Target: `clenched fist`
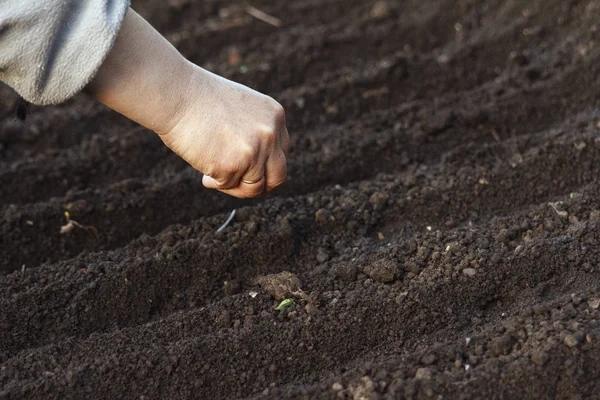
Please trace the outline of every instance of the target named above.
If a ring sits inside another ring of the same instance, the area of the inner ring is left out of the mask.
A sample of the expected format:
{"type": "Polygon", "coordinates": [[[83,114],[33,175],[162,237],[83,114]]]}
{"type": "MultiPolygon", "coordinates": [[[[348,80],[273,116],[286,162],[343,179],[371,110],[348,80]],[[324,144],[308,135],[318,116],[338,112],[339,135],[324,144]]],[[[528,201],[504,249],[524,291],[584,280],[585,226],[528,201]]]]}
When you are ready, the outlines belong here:
{"type": "Polygon", "coordinates": [[[289,143],[283,108],[274,100],[251,89],[213,74],[189,62],[167,41],[140,16],[130,9],[126,16],[114,46],[95,77],[86,90],[104,104],[159,134],[164,143],[204,175],[203,184],[208,188],[216,189],[236,197],[254,197],[273,189],[285,181],[287,172],[286,159],[289,143]]]}
{"type": "Polygon", "coordinates": [[[172,129],[160,135],[165,144],[178,154],[195,168],[204,173],[203,183],[206,187],[216,189],[237,197],[253,197],[275,188],[285,181],[287,172],[286,158],[289,142],[283,107],[271,98],[246,87],[215,75],[198,67],[194,67],[186,99],[174,119],[177,121],[172,129]]]}

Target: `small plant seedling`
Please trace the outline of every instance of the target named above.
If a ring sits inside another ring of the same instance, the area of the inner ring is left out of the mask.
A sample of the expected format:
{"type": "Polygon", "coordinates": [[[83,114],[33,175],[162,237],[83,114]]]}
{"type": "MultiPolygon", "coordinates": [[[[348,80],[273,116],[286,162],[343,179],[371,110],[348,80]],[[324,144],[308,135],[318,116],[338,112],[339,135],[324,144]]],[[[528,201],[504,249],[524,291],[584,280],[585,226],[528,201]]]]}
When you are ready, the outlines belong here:
{"type": "Polygon", "coordinates": [[[570,198],[573,199],[577,197],[579,195],[575,192],[571,192],[570,194],[570,198]]]}
{"type": "Polygon", "coordinates": [[[70,218],[70,213],[67,211],[65,211],[64,215],[68,223],[62,226],[61,225],[60,234],[66,234],[70,233],[76,229],[74,228],[79,228],[85,230],[88,235],[93,237],[97,240],[99,238],[97,229],[93,226],[85,226],[74,220],[70,218]]]}
{"type": "Polygon", "coordinates": [[[294,301],[290,298],[285,298],[287,299],[282,300],[280,304],[274,308],[276,309],[274,310],[280,310],[286,307],[288,307],[292,305],[294,301]]]}
{"type": "Polygon", "coordinates": [[[553,209],[557,214],[558,216],[562,218],[566,218],[568,217],[568,213],[567,211],[563,211],[558,209],[558,206],[562,205],[562,202],[560,201],[556,202],[552,202],[548,203],[553,209]]]}

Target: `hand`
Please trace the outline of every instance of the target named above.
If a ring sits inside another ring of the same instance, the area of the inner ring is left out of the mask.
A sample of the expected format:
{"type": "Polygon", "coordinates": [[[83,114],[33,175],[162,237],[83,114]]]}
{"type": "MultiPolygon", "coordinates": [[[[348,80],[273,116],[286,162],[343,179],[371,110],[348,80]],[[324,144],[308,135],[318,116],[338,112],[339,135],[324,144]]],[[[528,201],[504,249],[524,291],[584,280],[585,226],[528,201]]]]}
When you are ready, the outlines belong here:
{"type": "Polygon", "coordinates": [[[193,72],[180,109],[173,117],[175,122],[172,129],[164,133],[159,133],[164,143],[195,168],[205,174],[202,183],[208,188],[216,189],[233,196],[243,198],[254,197],[270,191],[285,181],[287,174],[286,158],[288,153],[289,139],[285,121],[285,114],[281,105],[271,98],[246,87],[213,74],[194,65],[193,72]]]}
{"type": "Polygon", "coordinates": [[[165,144],[205,175],[203,179],[204,185],[237,197],[253,197],[275,188],[286,179],[287,170],[286,159],[289,143],[283,108],[274,100],[253,90],[215,75],[189,62],[163,37],[130,8],[126,16],[114,46],[86,91],[103,103],[124,115],[159,134],[165,144]]]}

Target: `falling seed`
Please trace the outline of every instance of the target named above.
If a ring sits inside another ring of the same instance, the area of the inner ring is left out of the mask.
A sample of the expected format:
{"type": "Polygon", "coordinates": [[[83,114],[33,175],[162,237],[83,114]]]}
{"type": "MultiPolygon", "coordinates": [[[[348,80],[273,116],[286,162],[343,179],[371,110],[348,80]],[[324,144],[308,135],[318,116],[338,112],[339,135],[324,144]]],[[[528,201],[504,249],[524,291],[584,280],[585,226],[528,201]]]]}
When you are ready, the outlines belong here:
{"type": "Polygon", "coordinates": [[[235,216],[236,214],[236,209],[233,209],[226,221],[218,228],[216,232],[219,233],[223,231],[231,222],[235,216]]]}

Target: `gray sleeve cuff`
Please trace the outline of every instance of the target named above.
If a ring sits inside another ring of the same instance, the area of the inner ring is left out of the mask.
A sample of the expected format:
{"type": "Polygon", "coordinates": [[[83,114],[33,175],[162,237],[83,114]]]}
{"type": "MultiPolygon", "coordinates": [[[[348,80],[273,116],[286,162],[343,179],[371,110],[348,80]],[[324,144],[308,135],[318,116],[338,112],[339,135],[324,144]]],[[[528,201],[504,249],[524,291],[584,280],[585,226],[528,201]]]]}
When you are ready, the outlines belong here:
{"type": "Polygon", "coordinates": [[[40,105],[56,104],[66,100],[83,89],[94,77],[113,45],[124,17],[129,7],[130,0],[1,0],[0,5],[0,79],[10,86],[29,102],[40,105]]]}

